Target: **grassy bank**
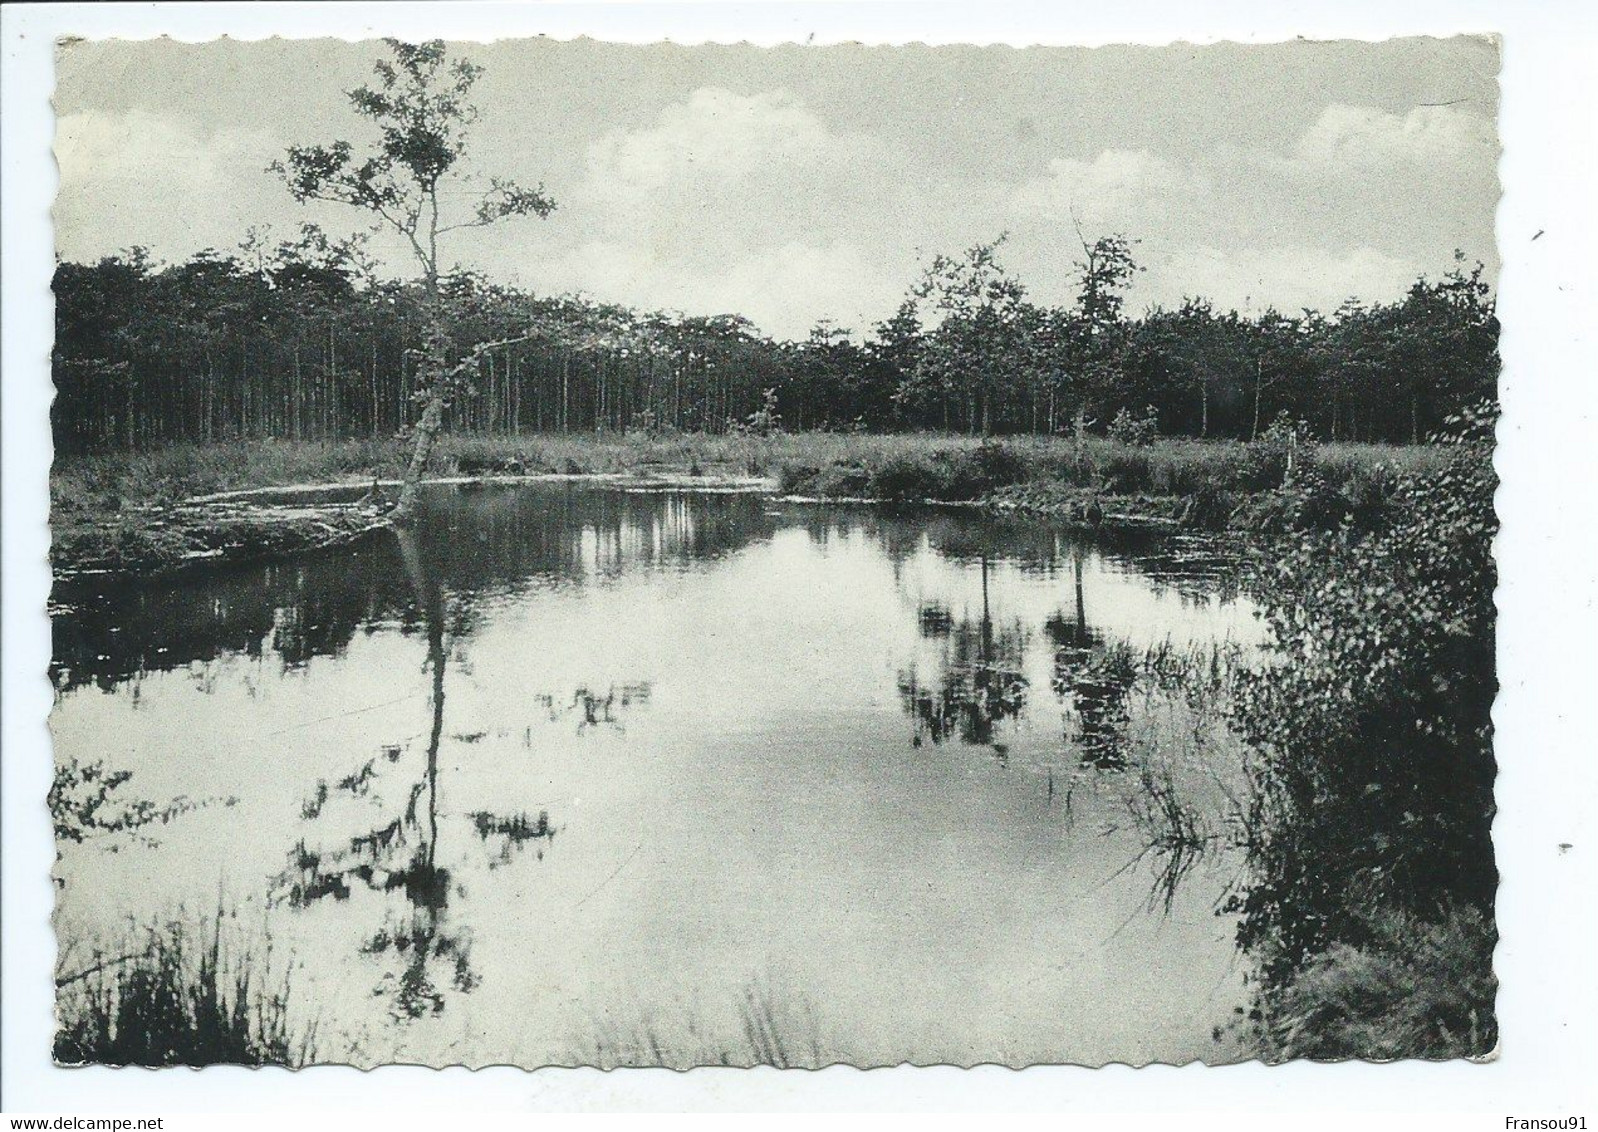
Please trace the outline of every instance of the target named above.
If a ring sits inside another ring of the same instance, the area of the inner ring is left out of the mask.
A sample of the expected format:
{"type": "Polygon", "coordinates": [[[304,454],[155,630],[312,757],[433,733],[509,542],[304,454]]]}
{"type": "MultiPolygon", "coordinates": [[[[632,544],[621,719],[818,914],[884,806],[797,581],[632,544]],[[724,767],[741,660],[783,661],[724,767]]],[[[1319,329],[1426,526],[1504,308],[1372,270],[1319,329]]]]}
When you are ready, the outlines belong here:
{"type": "MultiPolygon", "coordinates": [[[[444,437],[433,459],[432,475],[537,474],[764,478],[785,495],[906,501],[983,502],[1002,510],[1081,520],[1101,511],[1112,525],[1154,522],[1200,529],[1278,530],[1336,525],[1343,515],[1378,511],[1401,476],[1437,465],[1439,452],[1431,446],[1330,445],[1296,449],[1277,437],[1254,444],[1169,438],[1141,446],[1095,436],[1078,443],[1062,438],[1018,437],[995,441],[939,434],[611,435],[444,437]]],[[[404,441],[390,438],[329,443],[271,441],[179,446],[145,453],[116,453],[62,458],[51,472],[53,560],[58,570],[94,569],[157,572],[216,557],[239,558],[284,553],[357,535],[369,524],[359,516],[336,510],[194,512],[183,510],[184,500],[225,491],[316,483],[362,484],[401,476],[409,453],[404,441]]]]}
{"type": "MultiPolygon", "coordinates": [[[[1108,495],[1187,496],[1206,488],[1247,493],[1280,485],[1282,457],[1263,445],[1171,438],[1140,447],[1090,436],[1080,445],[1063,438],[1019,437],[995,441],[942,434],[783,433],[768,437],[691,434],[656,436],[612,433],[509,437],[443,436],[434,455],[432,470],[437,475],[516,469],[530,474],[649,473],[768,476],[790,493],[904,498],[973,499],[1004,487],[1056,485],[1096,489],[1108,495]]],[[[400,476],[410,453],[407,443],[393,439],[332,442],[260,441],[178,446],[153,451],[62,457],[51,471],[52,506],[60,518],[89,511],[103,514],[228,490],[310,483],[365,481],[400,476]]],[[[1342,444],[1317,447],[1316,462],[1336,482],[1417,470],[1438,462],[1433,448],[1342,444]]]]}
{"type": "MultiPolygon", "coordinates": [[[[175,503],[199,495],[250,488],[338,482],[367,483],[375,476],[390,480],[402,476],[410,455],[409,443],[395,438],[330,442],[253,441],[177,446],[145,452],[62,457],[51,470],[52,505],[57,516],[69,517],[85,512],[111,515],[130,508],[175,503]]],[[[761,475],[772,460],[786,457],[788,446],[808,446],[809,437],[781,438],[771,443],[746,438],[693,435],[662,439],[616,433],[568,436],[470,437],[445,435],[437,444],[430,471],[439,476],[495,470],[567,474],[672,472],[761,475]]]]}
{"type": "Polygon", "coordinates": [[[1412,1058],[1443,1059],[1486,1056],[1497,1045],[1495,1006],[1497,986],[1491,959],[1498,938],[1491,913],[1474,907],[1456,908],[1426,919],[1385,907],[1369,910],[1358,944],[1340,939],[1303,964],[1292,978],[1260,987],[1255,1022],[1255,1047],[1263,1059],[1274,1062],[1301,1057],[1322,1060],[1361,1058],[1381,1061],[1412,1058]]]}
{"type": "Polygon", "coordinates": [[[1165,438],[1141,446],[1092,435],[1079,444],[1067,439],[1026,437],[984,442],[968,438],[929,437],[891,438],[900,444],[842,444],[832,451],[808,452],[782,463],[778,478],[783,491],[801,495],[907,500],[983,501],[999,509],[1074,519],[1086,519],[1094,506],[1111,522],[1161,521],[1188,528],[1268,530],[1335,526],[1346,512],[1358,515],[1381,508],[1399,479],[1440,465],[1437,449],[1428,446],[1340,445],[1296,445],[1275,437],[1256,443],[1165,438]]]}

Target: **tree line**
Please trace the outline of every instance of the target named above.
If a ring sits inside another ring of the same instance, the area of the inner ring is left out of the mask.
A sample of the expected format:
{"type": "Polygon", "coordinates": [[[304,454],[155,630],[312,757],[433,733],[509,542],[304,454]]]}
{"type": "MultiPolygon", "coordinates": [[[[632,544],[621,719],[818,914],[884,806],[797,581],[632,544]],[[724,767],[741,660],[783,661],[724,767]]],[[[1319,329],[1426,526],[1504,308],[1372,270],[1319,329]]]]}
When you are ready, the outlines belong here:
{"type": "MultiPolygon", "coordinates": [[[[440,296],[453,338],[481,344],[462,390],[446,411],[446,427],[470,433],[570,432],[666,428],[716,433],[747,426],[884,431],[926,429],[979,433],[1057,433],[1137,421],[1164,435],[1250,438],[1284,411],[1326,440],[1409,441],[1423,437],[1448,416],[1495,391],[1498,366],[1495,307],[1480,266],[1457,262],[1437,280],[1422,278],[1392,303],[1346,302],[1334,312],[1238,314],[1197,298],[1128,318],[1123,295],[1136,267],[1131,240],[1109,235],[1085,247],[1076,302],[1063,308],[1037,305],[1000,263],[998,242],[932,260],[894,315],[861,336],[823,321],[800,341],[772,340],[738,315],[703,317],[637,310],[580,297],[535,295],[462,271],[440,277],[440,296]]],[[[156,264],[140,249],[92,264],[62,263],[56,272],[55,439],[64,452],[259,438],[312,439],[389,436],[415,426],[423,383],[417,377],[429,329],[422,284],[379,278],[357,241],[336,241],[312,228],[276,244],[256,232],[233,252],[208,251],[176,264],[156,264]]]]}
{"type": "Polygon", "coordinates": [[[179,264],[157,264],[139,248],[92,264],[60,263],[56,274],[55,441],[63,452],[258,438],[327,439],[412,433],[415,443],[407,500],[440,428],[489,433],[680,429],[717,433],[744,427],[1056,434],[1104,427],[1128,436],[1250,437],[1284,411],[1326,439],[1413,440],[1497,389],[1497,321],[1481,265],[1467,266],[1461,252],[1440,280],[1419,279],[1397,303],[1346,302],[1334,312],[1222,312],[1198,297],[1128,318],[1124,298],[1137,271],[1134,240],[1116,233],[1088,241],[1077,227],[1076,297],[1067,306],[1040,306],[1001,261],[1004,238],[930,260],[893,315],[861,335],[822,321],[801,341],[772,340],[739,315],[695,317],[630,309],[577,296],[543,297],[444,267],[441,239],[456,231],[552,213],[557,203],[543,191],[491,176],[486,189],[463,173],[480,66],[448,56],[444,43],[389,40],[369,83],[346,93],[354,113],[378,128],[382,143],[361,152],[349,141],[293,146],[270,167],[296,201],[339,202],[407,243],[419,275],[410,282],[381,278],[361,236],[335,240],[312,224],[285,242],[253,229],[235,252],[204,251],[179,264]],[[452,179],[474,186],[468,211],[444,206],[440,188],[452,179]]]}
{"type": "MultiPolygon", "coordinates": [[[[156,265],[141,250],[90,265],[64,263],[57,269],[54,431],[58,449],[149,448],[171,443],[273,438],[301,440],[389,436],[414,427],[428,389],[423,367],[433,306],[421,284],[376,278],[349,249],[313,232],[267,250],[251,243],[240,253],[204,252],[180,264],[156,265]]],[[[779,348],[734,316],[700,318],[641,313],[580,298],[536,296],[460,272],[440,278],[440,305],[457,340],[478,343],[472,373],[446,409],[446,427],[470,433],[567,432],[654,427],[720,432],[761,405],[764,389],[781,382],[779,348]]]]}

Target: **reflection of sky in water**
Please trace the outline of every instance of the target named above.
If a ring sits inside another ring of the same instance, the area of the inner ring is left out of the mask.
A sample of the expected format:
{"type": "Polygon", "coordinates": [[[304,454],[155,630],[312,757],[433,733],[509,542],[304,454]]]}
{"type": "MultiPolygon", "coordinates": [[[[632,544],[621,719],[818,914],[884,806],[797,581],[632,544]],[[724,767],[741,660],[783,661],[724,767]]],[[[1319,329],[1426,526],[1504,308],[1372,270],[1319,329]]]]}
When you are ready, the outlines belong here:
{"type": "Polygon", "coordinates": [[[247,925],[270,921],[276,960],[301,962],[325,1055],[359,1044],[355,1060],[581,1060],[596,1033],[625,1033],[641,1019],[669,1040],[693,1013],[701,1030],[737,1029],[736,1006],[751,984],[810,1005],[826,1053],[863,1060],[1181,1058],[1216,1054],[1209,1032],[1241,997],[1228,920],[1213,914],[1224,868],[1182,890],[1169,918],[1147,912],[1148,869],[1120,870],[1141,848],[1126,818],[1125,775],[1083,776],[1062,722],[1049,620],[1076,622],[1078,561],[1083,613],[1096,639],[1144,645],[1257,639],[1258,626],[1243,604],[1149,581],[1135,552],[1087,548],[1042,525],[993,525],[972,514],[897,515],[780,505],[755,497],[554,490],[449,494],[420,533],[419,568],[443,593],[444,702],[437,762],[436,845],[415,792],[424,781],[433,720],[426,607],[390,545],[238,571],[112,601],[86,593],[57,595],[80,612],[58,624],[56,741],[61,754],[131,768],[140,796],[238,797],[161,829],[159,849],[67,852],[63,939],[176,907],[212,908],[225,890],[247,925]],[[1006,757],[956,741],[916,746],[900,683],[942,680],[959,631],[978,649],[1001,650],[1025,680],[1025,707],[995,727],[1006,757]],[[346,896],[295,907],[265,899],[297,846],[329,856],[397,818],[408,841],[346,896]],[[452,943],[438,959],[438,1012],[396,1023],[393,1003],[407,966],[394,941],[418,924],[452,943]],[[396,867],[426,843],[448,876],[435,907],[414,897],[414,876],[396,867]],[[483,824],[546,814],[549,831],[512,844],[483,824]]]}

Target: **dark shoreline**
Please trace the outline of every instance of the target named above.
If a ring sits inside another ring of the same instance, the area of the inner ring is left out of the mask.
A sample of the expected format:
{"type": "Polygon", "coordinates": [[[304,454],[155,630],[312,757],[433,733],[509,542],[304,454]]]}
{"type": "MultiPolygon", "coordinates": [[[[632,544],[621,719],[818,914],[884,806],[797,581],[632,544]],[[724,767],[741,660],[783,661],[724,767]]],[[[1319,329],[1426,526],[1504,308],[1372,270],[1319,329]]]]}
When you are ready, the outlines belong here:
{"type": "MultiPolygon", "coordinates": [[[[862,504],[955,506],[1063,524],[1080,531],[1230,533],[1257,542],[1296,532],[1381,525],[1392,490],[1406,477],[1432,474],[1446,452],[1443,447],[1307,447],[1297,454],[1273,440],[1254,445],[1163,439],[1141,447],[1090,436],[1080,443],[1062,438],[1013,437],[1002,440],[924,435],[780,434],[767,435],[445,437],[427,484],[581,483],[630,490],[761,491],[780,499],[862,504]]],[[[256,560],[338,545],[385,526],[381,503],[397,499],[405,446],[389,439],[336,445],[252,442],[58,460],[51,473],[51,562],[56,576],[155,577],[178,575],[200,566],[256,560]]]]}
{"type": "MultiPolygon", "coordinates": [[[[55,580],[174,577],[201,569],[282,558],[348,544],[390,526],[385,516],[368,505],[349,500],[315,501],[315,496],[348,496],[364,491],[361,484],[334,483],[252,488],[192,498],[169,506],[139,507],[64,524],[53,533],[51,560],[55,580]]],[[[781,494],[773,481],[720,476],[589,474],[434,478],[427,485],[513,486],[559,482],[639,490],[739,491],[769,494],[786,500],[822,504],[845,503],[878,506],[952,506],[987,511],[996,515],[1061,523],[1075,530],[1172,533],[1188,529],[1174,516],[1184,502],[1181,497],[1132,496],[1102,497],[1103,517],[1097,524],[1083,517],[1088,495],[1079,492],[1049,501],[1018,499],[1000,492],[975,500],[851,498],[781,494]]],[[[398,485],[388,481],[381,486],[392,493],[398,485]]]]}

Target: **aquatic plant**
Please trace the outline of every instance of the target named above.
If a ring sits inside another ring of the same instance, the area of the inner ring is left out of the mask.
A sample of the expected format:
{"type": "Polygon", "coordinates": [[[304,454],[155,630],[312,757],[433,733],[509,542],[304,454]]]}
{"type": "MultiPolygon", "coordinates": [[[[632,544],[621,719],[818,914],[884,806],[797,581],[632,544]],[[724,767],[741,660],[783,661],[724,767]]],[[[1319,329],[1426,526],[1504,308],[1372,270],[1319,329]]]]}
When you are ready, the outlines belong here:
{"type": "Polygon", "coordinates": [[[816,1069],[842,1059],[838,1036],[829,1034],[825,1042],[812,1002],[800,991],[778,991],[768,980],[746,983],[732,1010],[707,1012],[703,1005],[675,1010],[668,1022],[645,1017],[623,1022],[608,1014],[595,1020],[590,1032],[574,1043],[574,1052],[561,1063],[607,1068],[665,1066],[675,1068],[702,1066],[749,1067],[765,1065],[781,1069],[816,1069]]]}
{"type": "Polygon", "coordinates": [[[536,819],[524,812],[503,816],[484,811],[478,811],[471,814],[470,819],[479,838],[486,839],[491,836],[503,836],[516,843],[538,838],[553,838],[554,830],[550,823],[548,811],[540,811],[536,819]]]}
{"type": "Polygon", "coordinates": [[[58,1063],[156,1066],[230,1064],[305,1065],[314,1053],[314,1026],[297,1025],[291,1018],[289,975],[270,982],[270,953],[241,944],[237,932],[223,926],[235,917],[220,910],[209,918],[194,920],[179,916],[162,924],[130,930],[122,941],[97,948],[83,967],[57,976],[57,1028],[53,1056],[58,1063]]]}
{"type": "Polygon", "coordinates": [[[133,776],[131,771],[108,769],[103,760],[84,762],[67,757],[58,759],[47,800],[57,841],[83,842],[95,838],[121,834],[149,844],[155,843],[146,830],[153,825],[164,825],[181,815],[217,802],[231,806],[237,800],[230,798],[194,800],[181,795],[163,804],[146,799],[128,797],[122,789],[133,776]]]}
{"type": "Polygon", "coordinates": [[[1160,907],[1167,915],[1171,910],[1181,883],[1219,839],[1192,796],[1178,785],[1168,764],[1144,762],[1137,769],[1137,788],[1127,795],[1127,805],[1135,824],[1143,833],[1146,843],[1141,857],[1153,859],[1156,864],[1155,881],[1149,895],[1149,908],[1160,907]]]}

